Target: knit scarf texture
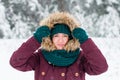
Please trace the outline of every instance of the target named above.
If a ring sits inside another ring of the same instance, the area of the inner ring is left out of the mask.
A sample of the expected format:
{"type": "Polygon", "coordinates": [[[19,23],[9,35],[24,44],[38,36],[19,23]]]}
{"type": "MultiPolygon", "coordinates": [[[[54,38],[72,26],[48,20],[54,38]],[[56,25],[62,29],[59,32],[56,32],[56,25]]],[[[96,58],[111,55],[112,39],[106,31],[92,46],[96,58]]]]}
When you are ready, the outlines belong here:
{"type": "Polygon", "coordinates": [[[66,50],[59,50],[49,51],[51,52],[44,50],[42,50],[42,53],[44,57],[47,61],[53,65],[58,66],[69,66],[74,63],[79,56],[80,52],[80,49],[76,49],[75,51],[71,51],[67,52],[66,50]]]}

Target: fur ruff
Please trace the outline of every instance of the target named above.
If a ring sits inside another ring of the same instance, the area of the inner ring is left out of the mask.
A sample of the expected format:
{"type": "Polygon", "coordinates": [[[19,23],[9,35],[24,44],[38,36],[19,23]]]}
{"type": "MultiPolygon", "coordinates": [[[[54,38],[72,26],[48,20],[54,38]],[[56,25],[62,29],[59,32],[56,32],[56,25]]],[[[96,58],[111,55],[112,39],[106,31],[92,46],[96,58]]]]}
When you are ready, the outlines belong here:
{"type": "MultiPolygon", "coordinates": [[[[78,23],[77,20],[75,20],[73,16],[68,13],[64,12],[58,12],[50,14],[47,18],[43,19],[40,23],[40,27],[41,26],[45,25],[49,27],[49,29],[53,28],[54,26],[53,25],[58,23],[62,23],[68,25],[71,31],[71,33],[74,29],[75,28],[80,27],[79,21],[78,23]]],[[[51,37],[46,37],[44,38],[43,39],[41,44],[41,48],[47,50],[47,51],[51,51],[56,50],[56,48],[54,44],[52,42],[50,38],[51,37]]],[[[78,48],[80,48],[80,44],[78,40],[73,37],[73,39],[69,40],[67,44],[65,45],[64,49],[67,51],[73,51],[77,49],[78,48]]]]}

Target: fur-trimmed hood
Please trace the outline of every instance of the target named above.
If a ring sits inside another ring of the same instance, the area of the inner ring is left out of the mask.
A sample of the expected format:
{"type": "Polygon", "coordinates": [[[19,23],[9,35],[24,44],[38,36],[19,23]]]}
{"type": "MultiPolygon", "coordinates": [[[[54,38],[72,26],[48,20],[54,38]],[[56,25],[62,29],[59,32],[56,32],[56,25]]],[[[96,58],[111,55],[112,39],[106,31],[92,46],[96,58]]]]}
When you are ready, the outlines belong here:
{"type": "MultiPolygon", "coordinates": [[[[49,29],[52,29],[54,26],[54,24],[60,23],[68,25],[71,31],[72,32],[74,28],[79,27],[80,27],[80,25],[78,21],[71,15],[69,13],[63,12],[55,12],[57,13],[53,13],[48,16],[48,17],[44,19],[40,22],[40,26],[41,26],[45,25],[49,27],[49,29]]],[[[50,38],[51,37],[48,37],[44,38],[41,44],[41,48],[45,49],[49,51],[52,51],[56,49],[50,38]]],[[[68,42],[64,48],[65,50],[69,51],[73,51],[80,47],[80,42],[79,44],[78,40],[76,40],[73,36],[73,39],[68,41],[68,42]]]]}

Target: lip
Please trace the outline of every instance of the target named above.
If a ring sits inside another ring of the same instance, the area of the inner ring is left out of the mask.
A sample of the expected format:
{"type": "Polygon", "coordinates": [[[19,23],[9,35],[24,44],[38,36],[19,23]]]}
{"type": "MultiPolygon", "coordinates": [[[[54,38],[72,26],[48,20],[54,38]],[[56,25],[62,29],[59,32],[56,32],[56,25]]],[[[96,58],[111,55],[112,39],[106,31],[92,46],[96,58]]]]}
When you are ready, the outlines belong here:
{"type": "Polygon", "coordinates": [[[65,45],[63,44],[56,44],[59,46],[63,47],[65,45]]]}

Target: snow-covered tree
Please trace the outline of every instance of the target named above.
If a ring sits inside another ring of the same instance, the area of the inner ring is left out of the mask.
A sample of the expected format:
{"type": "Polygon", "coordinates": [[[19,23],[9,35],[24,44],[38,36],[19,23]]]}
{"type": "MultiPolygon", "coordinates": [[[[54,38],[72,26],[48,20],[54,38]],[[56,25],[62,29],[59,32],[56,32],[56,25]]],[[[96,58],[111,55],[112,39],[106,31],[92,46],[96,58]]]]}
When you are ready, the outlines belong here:
{"type": "Polygon", "coordinates": [[[119,25],[120,19],[120,1],[118,0],[1,0],[0,3],[0,26],[0,38],[26,38],[32,35],[35,30],[39,24],[39,21],[50,14],[51,13],[57,11],[64,11],[69,12],[75,16],[79,21],[80,22],[82,27],[86,29],[89,35],[93,37],[120,37],[120,23],[119,25]]]}

